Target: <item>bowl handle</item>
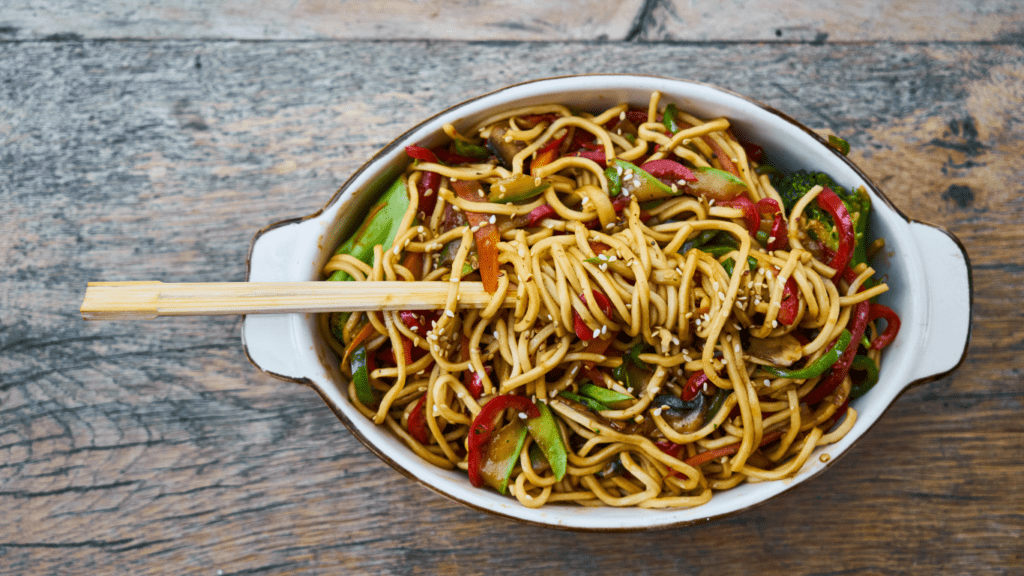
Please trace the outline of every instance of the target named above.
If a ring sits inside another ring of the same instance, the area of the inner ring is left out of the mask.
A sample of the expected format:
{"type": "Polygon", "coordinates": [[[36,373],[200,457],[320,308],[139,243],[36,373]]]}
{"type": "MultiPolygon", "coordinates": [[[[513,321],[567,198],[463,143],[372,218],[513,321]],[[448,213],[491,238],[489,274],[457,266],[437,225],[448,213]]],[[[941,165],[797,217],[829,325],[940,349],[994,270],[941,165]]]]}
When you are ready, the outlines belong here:
{"type": "Polygon", "coordinates": [[[909,226],[915,238],[924,270],[925,301],[927,305],[923,329],[924,339],[918,351],[912,381],[919,383],[938,379],[947,375],[960,365],[966,353],[970,336],[972,309],[972,281],[970,265],[967,252],[957,238],[943,228],[912,221],[909,226]]]}
{"type": "MultiPolygon", "coordinates": [[[[252,314],[244,317],[242,328],[243,348],[249,360],[255,367],[272,376],[292,382],[307,383],[310,363],[302,352],[314,349],[314,343],[306,325],[312,321],[308,315],[296,314],[252,314]]],[[[277,282],[294,280],[297,276],[295,269],[299,262],[312,261],[313,255],[298,253],[304,248],[312,251],[316,245],[316,238],[302,235],[310,225],[308,220],[294,219],[271,225],[258,232],[250,247],[249,261],[246,282],[277,282]]]]}

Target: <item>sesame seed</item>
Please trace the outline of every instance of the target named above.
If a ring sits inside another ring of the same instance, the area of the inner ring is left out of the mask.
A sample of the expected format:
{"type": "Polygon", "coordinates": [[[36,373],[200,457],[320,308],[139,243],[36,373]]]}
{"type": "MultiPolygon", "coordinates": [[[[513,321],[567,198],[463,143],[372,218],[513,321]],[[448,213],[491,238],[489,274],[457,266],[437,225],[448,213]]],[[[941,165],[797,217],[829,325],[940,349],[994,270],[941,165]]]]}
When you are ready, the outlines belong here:
{"type": "Polygon", "coordinates": [[[596,338],[600,336],[601,332],[601,330],[599,329],[595,329],[593,333],[593,338],[596,338]]]}
{"type": "Polygon", "coordinates": [[[527,419],[527,414],[524,412],[519,412],[518,415],[519,418],[524,420],[527,419]]]}
{"type": "Polygon", "coordinates": [[[450,318],[453,318],[455,315],[453,311],[451,310],[446,310],[445,313],[446,316],[450,318]]]}
{"type": "Polygon", "coordinates": [[[778,324],[778,322],[777,320],[773,320],[772,323],[772,328],[777,328],[778,324]]]}
{"type": "Polygon", "coordinates": [[[496,222],[496,215],[491,215],[489,221],[491,224],[495,224],[496,222]]]}
{"type": "Polygon", "coordinates": [[[619,115],[619,120],[625,120],[626,116],[625,111],[621,111],[619,115]]]}

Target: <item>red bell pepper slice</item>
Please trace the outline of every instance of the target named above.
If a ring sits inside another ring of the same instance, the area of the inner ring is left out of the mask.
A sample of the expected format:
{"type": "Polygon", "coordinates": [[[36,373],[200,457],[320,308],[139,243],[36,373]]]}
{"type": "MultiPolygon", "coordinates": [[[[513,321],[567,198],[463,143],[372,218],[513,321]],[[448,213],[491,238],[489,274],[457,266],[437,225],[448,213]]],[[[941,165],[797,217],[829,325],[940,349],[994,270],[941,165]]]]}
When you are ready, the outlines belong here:
{"type": "Polygon", "coordinates": [[[597,163],[602,167],[606,167],[606,163],[607,161],[605,153],[601,150],[582,150],[571,154],[571,156],[582,157],[593,161],[597,163]]]}
{"type": "Polygon", "coordinates": [[[539,222],[546,218],[553,216],[557,214],[553,207],[547,204],[543,204],[532,210],[527,216],[526,227],[533,227],[537,226],[539,222]]]}
{"type": "Polygon", "coordinates": [[[886,322],[886,329],[870,344],[873,349],[880,350],[886,347],[894,340],[898,333],[901,325],[900,317],[890,308],[884,305],[871,303],[867,321],[873,321],[882,317],[886,322]]]}
{"type": "Polygon", "coordinates": [[[360,331],[356,335],[350,343],[344,353],[341,363],[343,366],[353,351],[357,348],[370,336],[375,333],[375,329],[372,323],[367,322],[360,331]]]}
{"type": "Polygon", "coordinates": [[[484,449],[492,434],[498,417],[507,409],[515,409],[526,414],[529,419],[539,417],[540,413],[536,406],[526,396],[512,395],[504,395],[493,398],[483,406],[471,424],[468,439],[468,472],[471,483],[474,487],[482,487],[484,483],[480,468],[484,455],[484,449]]]}
{"type": "Polygon", "coordinates": [[[439,163],[438,159],[434,152],[421,146],[411,145],[405,147],[406,154],[413,159],[434,163],[439,163]]]}
{"type": "MultiPolygon", "coordinates": [[[[574,309],[573,313],[574,317],[574,329],[578,338],[584,341],[589,341],[595,338],[594,334],[589,328],[580,315],[574,309]]],[[[594,290],[593,292],[596,303],[605,315],[610,317],[613,312],[613,307],[609,299],[600,291],[594,290]]],[[[585,294],[581,294],[581,299],[586,304],[586,299],[585,294]]]]}
{"type": "Polygon", "coordinates": [[[790,276],[784,286],[783,294],[777,318],[780,323],[787,326],[792,325],[795,320],[799,310],[798,288],[794,279],[790,276]]]}
{"type": "Polygon", "coordinates": [[[745,141],[739,141],[744,150],[749,161],[760,163],[762,161],[764,154],[763,148],[756,144],[745,141]]]}
{"type": "MultiPolygon", "coordinates": [[[[678,460],[682,447],[684,446],[665,440],[654,443],[659,449],[664,453],[678,460]]],[[[684,476],[679,472],[670,468],[667,477],[677,477],[681,478],[684,476]]]]}
{"type": "Polygon", "coordinates": [[[850,323],[851,343],[847,346],[842,355],[832,366],[827,376],[809,393],[803,399],[809,406],[818,403],[834,391],[842,382],[848,373],[868,322],[870,306],[869,302],[864,301],[855,305],[850,323]]]}
{"type": "Polygon", "coordinates": [[[574,311],[574,330],[578,338],[583,341],[589,341],[594,338],[593,333],[586,324],[578,313],[574,311]]]}
{"type": "Polygon", "coordinates": [[[752,236],[757,234],[760,229],[760,216],[753,202],[746,195],[741,195],[729,200],[718,201],[718,205],[728,207],[742,209],[743,215],[748,231],[752,236]]]}
{"type": "Polygon", "coordinates": [[[591,362],[585,362],[581,368],[581,374],[597,385],[604,386],[604,377],[600,370],[591,362]]]}
{"type": "Polygon", "coordinates": [[[675,458],[677,458],[683,445],[677,444],[667,440],[662,440],[664,441],[655,442],[655,446],[659,448],[664,453],[675,458]]]}
{"type": "MultiPolygon", "coordinates": [[[[468,211],[464,212],[471,225],[478,228],[474,234],[479,261],[479,269],[483,286],[488,293],[495,293],[498,287],[499,265],[498,259],[499,255],[498,244],[500,237],[498,229],[494,224],[490,223],[490,215],[468,211]]],[[[479,193],[482,189],[478,181],[453,181],[453,187],[457,195],[463,200],[468,202],[479,203],[482,198],[479,193]]]]}
{"type": "Polygon", "coordinates": [[[690,376],[681,394],[681,399],[688,402],[693,400],[701,390],[706,383],[708,383],[709,379],[703,370],[699,370],[690,376]]]}
{"type": "Polygon", "coordinates": [[[574,134],[569,146],[569,150],[580,150],[584,149],[591,150],[597,150],[602,148],[601,144],[597,143],[594,136],[589,132],[585,130],[577,129],[574,134]]]}
{"type": "MultiPolygon", "coordinates": [[[[589,341],[583,353],[606,355],[607,352],[613,341],[617,338],[618,332],[610,334],[605,338],[594,338],[589,341]]],[[[603,386],[604,380],[603,374],[596,366],[596,362],[587,360],[582,363],[581,373],[597,385],[603,386]]]]}
{"type": "Polygon", "coordinates": [[[431,150],[441,162],[451,165],[474,163],[478,162],[478,159],[463,156],[449,151],[444,145],[431,150]]]}
{"type": "Polygon", "coordinates": [[[713,153],[713,157],[718,159],[722,169],[732,174],[737,177],[740,177],[738,170],[727,153],[722,149],[716,141],[708,136],[702,136],[703,140],[711,147],[713,153]]]}
{"type": "MultiPolygon", "coordinates": [[[[736,443],[716,449],[706,451],[696,455],[684,461],[688,465],[696,467],[720,457],[730,455],[737,453],[740,447],[740,443],[736,443]]],[[[759,447],[763,447],[776,441],[783,435],[784,430],[781,429],[770,432],[762,437],[759,447]]]]}
{"type": "MultiPolygon", "coordinates": [[[[722,169],[740,178],[738,170],[727,153],[719,145],[716,141],[709,136],[705,135],[700,138],[712,149],[713,157],[718,159],[722,169]]],[[[676,118],[676,122],[680,130],[686,129],[693,126],[676,118]]]]}
{"type": "Polygon", "coordinates": [[[772,250],[776,250],[785,249],[788,245],[788,228],[781,209],[777,201],[770,198],[765,198],[758,201],[755,205],[757,212],[763,217],[769,216],[773,219],[769,234],[770,234],[770,239],[765,249],[772,250]]]}
{"type": "Polygon", "coordinates": [[[419,198],[418,203],[418,210],[423,213],[428,219],[433,213],[437,199],[441,181],[441,176],[433,172],[423,172],[418,187],[419,198]]]}
{"type": "MultiPolygon", "coordinates": [[[[392,347],[388,346],[380,349],[376,354],[376,358],[383,363],[394,366],[397,365],[397,360],[392,347]]],[[[403,336],[399,336],[402,344],[406,365],[410,364],[416,359],[414,356],[411,341],[403,336]]],[[[417,347],[420,352],[419,357],[426,353],[417,347]]]]}
{"type": "Polygon", "coordinates": [[[403,310],[399,312],[399,316],[402,321],[409,329],[422,337],[426,334],[417,312],[409,310],[403,310]]]}
{"type": "MultiPolygon", "coordinates": [[[[648,110],[639,110],[631,109],[626,111],[626,118],[634,124],[639,125],[648,121],[648,110]]],[[[657,114],[655,120],[659,122],[661,121],[661,114],[657,114]]]]}
{"type": "Polygon", "coordinates": [[[559,138],[553,139],[549,141],[537,151],[536,157],[531,160],[530,167],[531,174],[537,169],[549,164],[559,157],[559,148],[569,132],[567,132],[559,138]]]}
{"type": "MultiPolygon", "coordinates": [[[[837,274],[842,272],[849,262],[855,246],[855,235],[852,220],[844,204],[831,189],[825,188],[816,198],[819,206],[830,214],[836,227],[838,238],[838,247],[828,265],[837,270],[837,274]]],[[[858,336],[854,341],[860,340],[858,336]]]]}
{"type": "Polygon", "coordinates": [[[425,446],[429,443],[430,433],[426,423],[425,406],[426,395],[424,394],[410,413],[408,419],[408,430],[411,436],[425,446]]]}
{"type": "Polygon", "coordinates": [[[639,166],[640,168],[656,178],[674,183],[680,180],[693,182],[697,181],[697,177],[689,168],[678,162],[667,159],[660,159],[646,162],[639,166]]]}
{"type": "Polygon", "coordinates": [[[552,123],[559,118],[559,115],[552,113],[546,114],[533,114],[527,115],[520,117],[525,121],[531,123],[535,125],[543,122],[552,123]]]}
{"type": "MultiPolygon", "coordinates": [[[[463,372],[463,384],[474,399],[479,399],[483,393],[483,381],[481,376],[472,370],[467,370],[463,372]]],[[[469,338],[463,335],[461,343],[461,359],[464,361],[470,360],[469,338]]],[[[494,369],[488,364],[484,369],[489,377],[492,374],[494,369]]]]}

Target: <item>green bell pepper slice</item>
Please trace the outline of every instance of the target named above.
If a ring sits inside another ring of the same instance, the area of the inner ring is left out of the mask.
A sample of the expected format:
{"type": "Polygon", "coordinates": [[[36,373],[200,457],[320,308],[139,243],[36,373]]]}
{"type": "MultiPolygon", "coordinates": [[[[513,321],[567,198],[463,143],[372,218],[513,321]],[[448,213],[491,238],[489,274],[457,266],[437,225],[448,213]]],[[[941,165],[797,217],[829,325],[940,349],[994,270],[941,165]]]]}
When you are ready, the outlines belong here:
{"type": "Polygon", "coordinates": [[[514,469],[525,442],[528,431],[527,427],[520,418],[515,418],[507,425],[496,432],[491,437],[487,455],[480,467],[480,474],[484,481],[502,494],[506,493],[511,474],[514,469]]]}
{"type": "Polygon", "coordinates": [[[602,403],[591,398],[587,397],[567,391],[563,391],[558,394],[560,396],[573,401],[584,405],[591,409],[599,412],[610,410],[610,408],[602,403]]]}
{"type": "Polygon", "coordinates": [[[556,479],[560,481],[565,475],[567,464],[567,451],[562,439],[558,426],[548,405],[542,402],[535,403],[541,416],[527,419],[526,425],[535,444],[543,454],[551,468],[556,479]]]}
{"type": "Polygon", "coordinates": [[[863,381],[852,387],[849,395],[851,399],[857,398],[868,392],[879,381],[879,374],[878,369],[874,361],[867,356],[861,355],[856,355],[852,362],[852,368],[859,370],[866,371],[867,375],[863,381]]]}
{"type": "MultiPolygon", "coordinates": [[[[381,245],[386,250],[390,249],[402,220],[409,206],[409,198],[404,180],[399,178],[384,194],[378,202],[374,204],[361,227],[344,243],[336,250],[335,254],[348,254],[371,266],[373,265],[374,246],[381,245]]],[[[348,273],[338,270],[327,279],[331,281],[349,281],[353,279],[348,273]]]]}
{"type": "Polygon", "coordinates": [[[798,380],[806,380],[820,375],[838,361],[851,341],[851,333],[847,330],[843,330],[836,342],[825,354],[803,368],[792,370],[782,369],[771,366],[761,366],[761,369],[777,377],[798,380]]]}
{"type": "Polygon", "coordinates": [[[352,352],[350,359],[350,363],[353,381],[358,399],[365,405],[373,405],[376,401],[369,380],[369,375],[367,363],[367,352],[365,346],[360,346],[352,352]]]}
{"type": "Polygon", "coordinates": [[[633,397],[611,389],[601,387],[589,382],[580,386],[579,390],[581,395],[588,397],[610,407],[617,407],[618,404],[635,401],[633,397]]]}

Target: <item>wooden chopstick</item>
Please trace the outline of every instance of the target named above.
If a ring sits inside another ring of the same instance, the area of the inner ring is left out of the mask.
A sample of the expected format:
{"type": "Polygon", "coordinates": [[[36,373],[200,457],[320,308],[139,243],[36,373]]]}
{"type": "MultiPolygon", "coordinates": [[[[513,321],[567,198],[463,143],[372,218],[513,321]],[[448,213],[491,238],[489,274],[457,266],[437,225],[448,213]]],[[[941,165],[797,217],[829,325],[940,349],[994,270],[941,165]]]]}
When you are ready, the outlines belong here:
{"type": "MultiPolygon", "coordinates": [[[[423,310],[444,308],[448,294],[450,282],[311,282],[167,283],[152,281],[129,282],[89,282],[80,310],[85,320],[137,320],[152,319],[163,316],[310,313],[374,310],[423,310]]],[[[458,308],[483,308],[492,298],[484,289],[481,282],[459,282],[458,308]]],[[[502,306],[510,307],[515,305],[515,291],[511,289],[502,306]]]]}

